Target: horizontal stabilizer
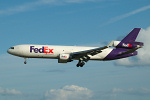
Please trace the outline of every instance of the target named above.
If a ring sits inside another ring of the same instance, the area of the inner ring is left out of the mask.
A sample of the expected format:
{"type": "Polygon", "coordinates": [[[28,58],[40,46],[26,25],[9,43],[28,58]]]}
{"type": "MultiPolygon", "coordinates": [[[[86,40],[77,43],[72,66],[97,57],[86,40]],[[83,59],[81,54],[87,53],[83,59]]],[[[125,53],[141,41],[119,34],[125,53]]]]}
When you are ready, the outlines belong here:
{"type": "Polygon", "coordinates": [[[142,46],[137,46],[137,47],[129,50],[125,52],[123,52],[117,55],[117,56],[121,56],[125,54],[129,54],[134,52],[135,51],[140,48],[142,48],[142,46]]]}

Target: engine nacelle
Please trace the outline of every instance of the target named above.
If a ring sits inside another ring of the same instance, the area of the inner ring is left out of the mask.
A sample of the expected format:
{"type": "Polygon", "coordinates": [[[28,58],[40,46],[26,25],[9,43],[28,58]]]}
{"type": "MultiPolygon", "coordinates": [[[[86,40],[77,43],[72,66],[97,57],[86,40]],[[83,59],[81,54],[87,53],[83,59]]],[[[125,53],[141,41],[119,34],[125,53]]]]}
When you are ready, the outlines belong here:
{"type": "Polygon", "coordinates": [[[138,46],[142,47],[144,44],[141,42],[134,42],[128,43],[124,43],[120,41],[114,41],[113,44],[114,47],[119,48],[129,48],[129,49],[138,47],[138,46]]]}
{"type": "Polygon", "coordinates": [[[59,56],[58,63],[65,63],[69,62],[70,58],[70,54],[60,54],[59,56]]]}
{"type": "Polygon", "coordinates": [[[111,46],[116,47],[118,46],[118,45],[121,41],[113,41],[113,45],[111,46]]]}

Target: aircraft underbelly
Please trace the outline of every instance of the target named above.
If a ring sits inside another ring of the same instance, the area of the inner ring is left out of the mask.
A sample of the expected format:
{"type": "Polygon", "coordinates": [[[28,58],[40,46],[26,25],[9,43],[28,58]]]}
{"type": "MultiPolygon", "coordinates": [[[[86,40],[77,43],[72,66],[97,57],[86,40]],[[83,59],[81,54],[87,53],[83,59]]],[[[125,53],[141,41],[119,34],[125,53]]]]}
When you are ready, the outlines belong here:
{"type": "Polygon", "coordinates": [[[54,54],[50,54],[44,53],[43,54],[37,53],[32,53],[34,54],[29,53],[25,55],[24,54],[24,58],[26,56],[29,58],[58,58],[58,55],[54,54]]]}

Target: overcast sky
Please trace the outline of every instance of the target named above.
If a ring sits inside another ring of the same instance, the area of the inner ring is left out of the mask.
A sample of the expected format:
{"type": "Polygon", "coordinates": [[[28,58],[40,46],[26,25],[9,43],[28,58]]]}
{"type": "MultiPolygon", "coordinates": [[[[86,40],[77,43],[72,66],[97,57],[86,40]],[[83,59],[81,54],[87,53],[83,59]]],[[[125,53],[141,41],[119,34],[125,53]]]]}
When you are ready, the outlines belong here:
{"type": "Polygon", "coordinates": [[[150,0],[1,0],[0,3],[0,75],[0,100],[72,100],[150,100],[150,55],[149,51],[150,47],[149,45],[150,41],[150,0]],[[7,49],[12,46],[22,44],[39,44],[43,45],[45,44],[56,45],[99,46],[105,45],[111,41],[116,40],[127,35],[133,28],[142,28],[138,37],[137,41],[144,42],[144,47],[138,51],[138,55],[130,58],[113,61],[104,62],[102,61],[90,61],[82,68],[77,68],[76,65],[77,61],[65,64],[57,64],[58,60],[46,59],[28,59],[28,65],[23,65],[24,59],[7,54],[7,49]]]}

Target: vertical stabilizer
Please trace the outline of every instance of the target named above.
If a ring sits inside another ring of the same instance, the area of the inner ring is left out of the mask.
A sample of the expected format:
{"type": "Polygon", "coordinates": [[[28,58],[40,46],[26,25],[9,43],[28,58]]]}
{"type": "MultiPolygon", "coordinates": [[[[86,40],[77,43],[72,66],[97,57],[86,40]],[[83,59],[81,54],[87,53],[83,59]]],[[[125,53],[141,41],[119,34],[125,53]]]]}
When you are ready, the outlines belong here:
{"type": "Polygon", "coordinates": [[[136,39],[141,28],[134,28],[121,42],[125,43],[129,42],[127,43],[135,42],[136,39]]]}
{"type": "MultiPolygon", "coordinates": [[[[141,42],[135,42],[136,39],[141,29],[142,28],[135,28],[121,41],[118,45],[116,44],[115,47],[118,48],[126,48],[130,49],[133,48],[137,48],[137,46],[143,47],[141,46],[145,45],[141,42]]],[[[113,42],[115,43],[117,43],[117,41],[113,42]]]]}

